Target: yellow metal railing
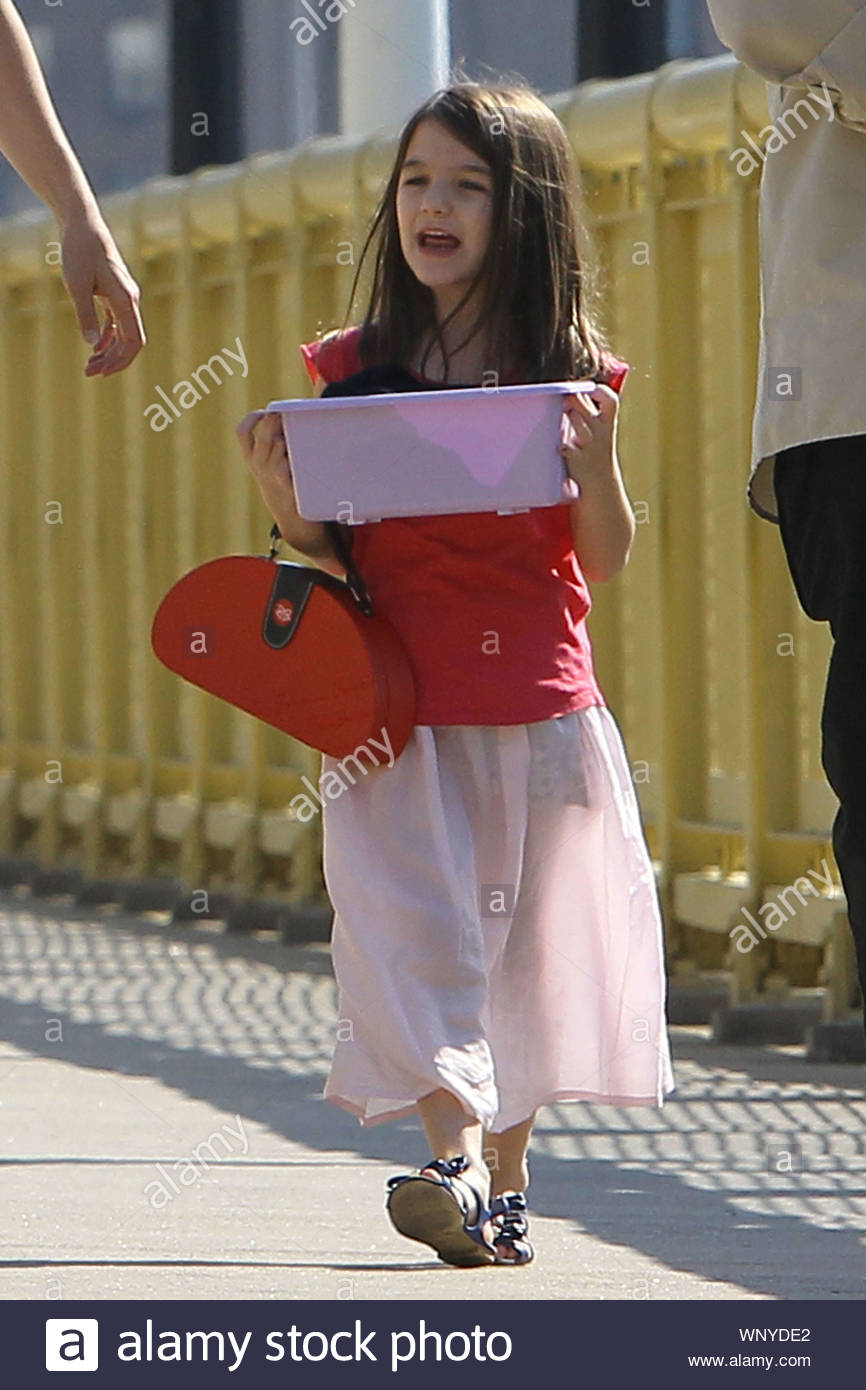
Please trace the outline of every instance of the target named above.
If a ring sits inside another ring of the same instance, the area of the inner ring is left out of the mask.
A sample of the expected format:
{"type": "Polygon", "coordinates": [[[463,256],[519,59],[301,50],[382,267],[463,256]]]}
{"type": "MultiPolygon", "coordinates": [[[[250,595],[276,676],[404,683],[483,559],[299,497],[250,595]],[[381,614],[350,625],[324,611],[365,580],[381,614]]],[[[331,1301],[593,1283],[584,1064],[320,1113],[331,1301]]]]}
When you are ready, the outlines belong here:
{"type": "MultiPolygon", "coordinates": [[[[75,862],[88,874],[177,875],[188,885],[306,898],[319,893],[319,827],[294,820],[288,803],[317,768],[316,755],[182,683],[159,665],[148,644],[151,618],[161,595],[182,572],[216,554],[264,549],[269,520],[235,446],[234,424],[251,407],[308,390],[297,344],[342,321],[362,233],[393,156],[394,141],[327,138],[184,178],[161,179],[104,202],[107,215],[142,289],[149,346],[130,371],[106,381],[83,378],[84,354],[56,265],[56,228],[44,217],[0,224],[0,445],[3,461],[0,506],[0,798],[3,847],[52,863],[75,862]]],[[[754,911],[797,877],[832,860],[828,840],[836,805],[820,770],[817,735],[829,636],[799,613],[775,528],[751,516],[744,499],[758,352],[757,175],[741,178],[728,155],[768,121],[764,83],[727,58],[676,63],[633,79],[591,82],[549,99],[568,130],[584,174],[590,214],[606,272],[607,323],[614,349],[633,364],[622,411],[621,456],[640,524],[632,562],[615,583],[595,588],[591,628],[602,686],[625,734],[667,912],[669,951],[676,969],[730,963],[738,997],[747,998],[776,952],[769,984],[828,982],[827,1013],[843,1013],[849,1002],[851,960],[839,890],[815,899],[748,956],[731,950],[727,934],[743,908],[754,911]]]]}

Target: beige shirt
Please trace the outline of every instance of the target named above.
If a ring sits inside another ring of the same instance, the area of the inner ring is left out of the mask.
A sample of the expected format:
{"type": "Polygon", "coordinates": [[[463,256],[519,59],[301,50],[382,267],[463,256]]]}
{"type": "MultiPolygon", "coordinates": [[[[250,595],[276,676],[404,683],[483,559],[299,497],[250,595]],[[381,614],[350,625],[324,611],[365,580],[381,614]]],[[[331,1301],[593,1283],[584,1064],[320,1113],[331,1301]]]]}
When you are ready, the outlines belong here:
{"type": "MultiPolygon", "coordinates": [[[[718,36],[741,61],[768,80],[771,123],[756,142],[763,147],[759,227],[761,267],[761,343],[748,498],[756,513],[772,521],[778,521],[773,475],[775,453],[808,441],[866,434],[866,0],[706,0],[718,36]]],[[[762,156],[745,141],[732,157],[732,168],[743,175],[760,165],[762,156]]]]}

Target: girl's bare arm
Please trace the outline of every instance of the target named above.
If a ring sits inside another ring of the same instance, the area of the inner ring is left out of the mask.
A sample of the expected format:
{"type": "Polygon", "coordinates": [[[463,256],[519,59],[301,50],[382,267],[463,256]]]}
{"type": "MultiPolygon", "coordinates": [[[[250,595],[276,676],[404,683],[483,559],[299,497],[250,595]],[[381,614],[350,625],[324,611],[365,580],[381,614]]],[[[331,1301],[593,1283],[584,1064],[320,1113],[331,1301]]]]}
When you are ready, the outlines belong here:
{"type": "Polygon", "coordinates": [[[561,451],[569,474],[580,486],[580,498],[570,508],[573,544],[584,576],[592,582],[604,582],[616,576],[627,564],[635,532],[634,514],[625,489],[616,449],[616,430],[619,399],[611,388],[600,384],[588,397],[580,393],[567,397],[567,413],[575,432],[572,444],[562,446],[561,451]]]}
{"type": "Polygon", "coordinates": [[[627,565],[635,532],[634,514],[626,493],[618,463],[607,480],[593,480],[582,482],[580,500],[571,504],[571,525],[574,548],[585,577],[592,582],[605,582],[615,577],[627,565]]]}

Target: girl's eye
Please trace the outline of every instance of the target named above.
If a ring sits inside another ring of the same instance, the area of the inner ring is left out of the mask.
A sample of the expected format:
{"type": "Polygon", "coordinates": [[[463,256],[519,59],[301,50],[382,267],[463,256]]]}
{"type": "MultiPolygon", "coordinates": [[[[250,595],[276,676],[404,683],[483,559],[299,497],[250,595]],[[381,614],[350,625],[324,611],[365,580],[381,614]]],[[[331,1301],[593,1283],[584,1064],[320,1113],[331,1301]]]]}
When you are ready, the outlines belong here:
{"type": "MultiPolygon", "coordinates": [[[[484,186],[472,181],[466,180],[462,180],[459,186],[480,191],[485,191],[484,186]]],[[[407,178],[403,181],[403,185],[406,186],[419,183],[424,181],[424,176],[415,176],[407,178]]]]}

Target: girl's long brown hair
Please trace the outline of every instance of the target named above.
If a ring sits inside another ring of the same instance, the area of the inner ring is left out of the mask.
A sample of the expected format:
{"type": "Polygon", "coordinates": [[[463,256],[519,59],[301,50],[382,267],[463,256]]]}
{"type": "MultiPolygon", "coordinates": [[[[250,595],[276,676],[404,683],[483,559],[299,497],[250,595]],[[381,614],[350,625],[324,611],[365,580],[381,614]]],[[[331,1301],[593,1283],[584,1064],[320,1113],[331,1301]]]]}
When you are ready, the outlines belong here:
{"type": "Polygon", "coordinates": [[[421,366],[422,373],[433,342],[438,341],[448,381],[448,360],[441,331],[481,284],[479,313],[461,346],[480,331],[491,359],[488,369],[504,379],[515,368],[521,381],[534,382],[599,376],[606,344],[596,319],[598,294],[595,258],[584,216],[579,176],[566,133],[556,115],[533,90],[525,86],[460,81],[436,93],[411,116],[401,134],[393,169],[368,232],[353,280],[346,327],[349,323],[359,280],[370,249],[375,246],[374,274],[359,347],[362,366],[385,362],[408,366],[426,335],[430,337],[421,366]],[[414,277],[400,247],[395,198],[408,147],[419,122],[434,119],[491,166],[493,178],[493,217],[490,244],[476,278],[443,324],[437,325],[433,292],[414,277]]]}

